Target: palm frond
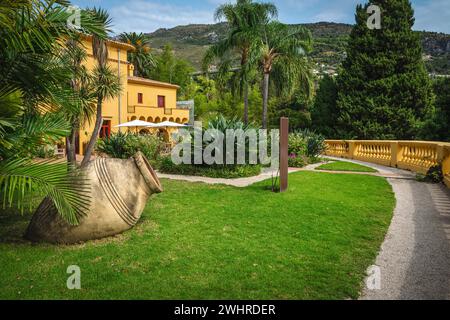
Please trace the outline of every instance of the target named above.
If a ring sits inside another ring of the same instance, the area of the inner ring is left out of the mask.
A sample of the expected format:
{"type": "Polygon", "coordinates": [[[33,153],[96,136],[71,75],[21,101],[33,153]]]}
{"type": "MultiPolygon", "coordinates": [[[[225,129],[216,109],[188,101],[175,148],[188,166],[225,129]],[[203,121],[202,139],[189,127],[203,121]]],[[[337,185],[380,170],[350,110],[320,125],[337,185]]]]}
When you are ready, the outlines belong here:
{"type": "Polygon", "coordinates": [[[117,73],[111,67],[107,65],[105,66],[97,65],[93,72],[93,76],[95,83],[95,88],[97,97],[101,97],[103,99],[110,99],[115,98],[119,94],[122,89],[117,73]]]}
{"type": "Polygon", "coordinates": [[[90,203],[90,186],[85,176],[80,172],[76,170],[67,171],[67,163],[43,162],[37,163],[22,159],[3,161],[0,165],[0,193],[3,210],[7,207],[17,206],[23,213],[25,209],[32,210],[35,198],[40,199],[47,197],[52,201],[62,218],[72,225],[78,224],[79,218],[86,214],[90,203]]]}

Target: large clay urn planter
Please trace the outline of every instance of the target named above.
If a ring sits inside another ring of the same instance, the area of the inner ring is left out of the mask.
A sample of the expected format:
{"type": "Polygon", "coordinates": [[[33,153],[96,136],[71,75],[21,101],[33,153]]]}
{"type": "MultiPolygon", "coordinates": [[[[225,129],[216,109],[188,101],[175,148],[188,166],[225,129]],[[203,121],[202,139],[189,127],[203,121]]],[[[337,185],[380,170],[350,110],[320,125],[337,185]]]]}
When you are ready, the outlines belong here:
{"type": "Polygon", "coordinates": [[[86,168],[84,173],[91,186],[91,197],[89,210],[85,216],[81,217],[78,225],[72,226],[62,219],[48,199],[43,201],[37,209],[29,225],[25,236],[30,240],[40,242],[60,243],[71,244],[111,236],[125,231],[133,227],[139,219],[148,199],[152,194],[163,192],[159,179],[145,157],[140,152],[128,160],[107,158],[98,158],[90,162],[86,168]]]}

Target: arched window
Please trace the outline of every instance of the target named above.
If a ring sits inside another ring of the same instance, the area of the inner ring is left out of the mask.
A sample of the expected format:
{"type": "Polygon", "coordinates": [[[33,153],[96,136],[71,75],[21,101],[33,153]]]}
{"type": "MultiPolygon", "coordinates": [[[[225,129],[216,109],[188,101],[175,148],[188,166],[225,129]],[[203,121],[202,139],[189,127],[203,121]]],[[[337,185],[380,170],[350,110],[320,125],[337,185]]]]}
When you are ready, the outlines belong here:
{"type": "Polygon", "coordinates": [[[160,123],[161,121],[160,117],[156,117],[155,119],[155,123],[160,123]]]}
{"type": "Polygon", "coordinates": [[[136,116],[132,116],[130,120],[131,121],[133,121],[137,119],[137,117],[136,116]]]}

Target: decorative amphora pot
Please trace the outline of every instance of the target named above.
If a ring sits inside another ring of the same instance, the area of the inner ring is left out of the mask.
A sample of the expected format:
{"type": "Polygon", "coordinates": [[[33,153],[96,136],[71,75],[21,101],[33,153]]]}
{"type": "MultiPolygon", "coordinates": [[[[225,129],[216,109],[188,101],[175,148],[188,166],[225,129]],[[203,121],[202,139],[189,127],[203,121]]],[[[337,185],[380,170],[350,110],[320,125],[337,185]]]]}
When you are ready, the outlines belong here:
{"type": "Polygon", "coordinates": [[[147,201],[152,194],[163,192],[162,186],[156,174],[143,153],[139,152],[128,160],[107,158],[98,158],[90,162],[83,171],[90,186],[91,197],[89,209],[85,215],[79,219],[79,225],[71,225],[61,218],[50,200],[44,199],[34,214],[26,232],[25,237],[31,241],[70,244],[112,236],[132,228],[140,218],[147,201]]]}

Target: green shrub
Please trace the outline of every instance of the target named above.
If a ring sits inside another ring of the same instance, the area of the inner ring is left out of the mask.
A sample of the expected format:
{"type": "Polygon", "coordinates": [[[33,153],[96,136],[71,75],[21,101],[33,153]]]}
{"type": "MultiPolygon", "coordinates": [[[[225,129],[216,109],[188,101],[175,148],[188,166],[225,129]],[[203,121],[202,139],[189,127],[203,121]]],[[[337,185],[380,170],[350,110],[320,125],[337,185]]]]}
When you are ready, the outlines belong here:
{"type": "Polygon", "coordinates": [[[320,155],[325,151],[325,144],[323,136],[317,134],[312,131],[306,129],[304,130],[300,130],[289,134],[289,146],[288,150],[289,154],[289,166],[294,167],[302,167],[309,163],[317,163],[320,155]]]}
{"type": "Polygon", "coordinates": [[[297,168],[301,168],[308,164],[308,160],[305,156],[293,154],[294,153],[290,154],[289,153],[288,163],[289,167],[297,168]]]}
{"type": "Polygon", "coordinates": [[[122,133],[120,132],[111,134],[111,136],[103,139],[99,139],[96,146],[96,151],[107,155],[114,158],[126,159],[131,157],[139,151],[140,151],[145,155],[153,166],[158,161],[160,152],[162,145],[162,139],[153,134],[142,135],[131,133],[122,133]]]}
{"type": "MultiPolygon", "coordinates": [[[[237,118],[227,119],[220,115],[219,115],[208,122],[206,128],[202,128],[202,134],[203,136],[206,130],[216,130],[222,133],[224,137],[223,145],[226,146],[227,144],[227,136],[226,134],[227,130],[232,130],[236,131],[239,130],[245,134],[250,130],[256,130],[252,125],[245,124],[237,118]]],[[[248,137],[245,140],[245,149],[246,153],[245,158],[245,164],[249,166],[249,153],[251,148],[248,137]]],[[[235,161],[234,165],[238,165],[237,162],[237,152],[239,144],[238,139],[234,139],[234,144],[235,161]]],[[[203,154],[204,150],[211,141],[203,140],[202,151],[203,154]]],[[[226,153],[224,149],[223,156],[223,161],[224,165],[230,165],[230,163],[226,163],[226,153]]],[[[194,143],[194,139],[192,139],[192,143],[194,143]]],[[[256,149],[251,151],[257,151],[256,149]]],[[[191,149],[194,150],[194,147],[191,149]]]]}
{"type": "Polygon", "coordinates": [[[325,150],[326,149],[325,140],[323,136],[312,131],[307,129],[303,129],[305,130],[299,130],[294,133],[294,134],[299,136],[302,137],[306,144],[306,155],[309,157],[314,158],[318,158],[325,150]]]}
{"type": "MultiPolygon", "coordinates": [[[[245,164],[237,164],[238,159],[237,155],[239,143],[239,139],[234,139],[234,164],[227,163],[227,158],[226,150],[223,150],[223,164],[209,165],[205,163],[192,165],[188,164],[176,165],[172,163],[170,157],[166,157],[161,160],[159,168],[161,172],[178,174],[193,175],[197,175],[222,178],[231,178],[244,177],[258,175],[262,167],[258,164],[250,164],[249,159],[250,145],[248,136],[245,139],[245,164]]],[[[245,134],[249,130],[254,128],[250,125],[246,125],[241,121],[236,118],[231,119],[227,119],[220,115],[209,121],[205,128],[195,128],[191,131],[191,135],[195,135],[195,130],[201,130],[202,137],[207,130],[216,130],[222,133],[224,138],[223,144],[224,148],[227,144],[227,130],[239,130],[245,134]]],[[[200,146],[195,145],[195,140],[192,136],[191,153],[191,163],[194,163],[196,146],[203,155],[205,149],[212,141],[203,140],[203,144],[200,146]]]]}
{"type": "Polygon", "coordinates": [[[288,141],[289,145],[288,148],[288,152],[290,156],[293,155],[298,156],[302,155],[306,155],[307,151],[307,146],[306,141],[302,135],[295,132],[290,134],[289,133],[288,141]]]}
{"type": "Polygon", "coordinates": [[[202,176],[216,178],[226,178],[228,179],[255,176],[261,173],[261,165],[214,165],[210,166],[204,165],[197,165],[183,164],[177,165],[173,163],[170,156],[166,156],[161,158],[159,166],[159,171],[163,173],[183,175],[202,176]]]}
{"type": "Polygon", "coordinates": [[[130,157],[127,147],[128,134],[119,132],[120,133],[115,133],[108,137],[98,140],[96,146],[96,151],[107,155],[111,157],[116,158],[125,159],[130,157]]]}
{"type": "Polygon", "coordinates": [[[435,165],[437,166],[432,166],[427,172],[425,179],[427,182],[438,183],[443,182],[444,177],[443,175],[442,166],[440,165],[435,165]]]}

